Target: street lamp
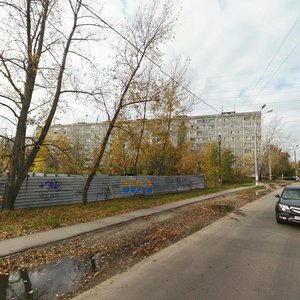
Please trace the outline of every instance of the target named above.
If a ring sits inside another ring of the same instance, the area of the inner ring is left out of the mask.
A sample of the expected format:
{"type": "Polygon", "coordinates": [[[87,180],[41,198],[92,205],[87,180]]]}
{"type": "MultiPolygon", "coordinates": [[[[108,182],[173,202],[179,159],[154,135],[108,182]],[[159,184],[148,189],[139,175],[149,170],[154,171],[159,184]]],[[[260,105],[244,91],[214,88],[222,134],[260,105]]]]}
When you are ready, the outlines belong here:
{"type": "MultiPolygon", "coordinates": [[[[268,147],[268,160],[269,176],[269,180],[272,180],[272,173],[271,158],[271,151],[270,147],[271,149],[270,140],[267,145],[268,147]]],[[[272,110],[270,110],[264,113],[265,114],[270,113],[274,111],[272,110]]]]}
{"type": "MultiPolygon", "coordinates": [[[[257,159],[258,161],[257,144],[257,126],[256,117],[255,119],[255,154],[254,152],[255,156],[254,158],[255,162],[255,184],[258,185],[259,178],[258,169],[258,163],[257,159]]],[[[261,107],[260,111],[262,111],[266,106],[266,104],[265,104],[261,107]]],[[[265,114],[270,113],[274,110],[270,110],[264,113],[265,114]]],[[[270,164],[270,159],[269,162],[270,164]]]]}
{"type": "Polygon", "coordinates": [[[258,171],[257,156],[257,131],[256,118],[255,121],[255,154],[254,152],[255,156],[254,158],[255,162],[254,160],[255,166],[255,183],[257,187],[258,183],[258,171]]]}
{"type": "MultiPolygon", "coordinates": [[[[258,157],[257,152],[257,121],[255,117],[255,143],[254,156],[255,172],[255,183],[257,187],[259,179],[258,172],[258,168],[257,155],[258,157]]],[[[265,108],[266,104],[265,104],[261,107],[260,111],[265,108]]]]}
{"type": "Polygon", "coordinates": [[[295,176],[297,181],[297,176],[298,178],[297,173],[297,163],[296,154],[296,150],[298,146],[297,144],[294,150],[294,154],[295,166],[295,176]]]}

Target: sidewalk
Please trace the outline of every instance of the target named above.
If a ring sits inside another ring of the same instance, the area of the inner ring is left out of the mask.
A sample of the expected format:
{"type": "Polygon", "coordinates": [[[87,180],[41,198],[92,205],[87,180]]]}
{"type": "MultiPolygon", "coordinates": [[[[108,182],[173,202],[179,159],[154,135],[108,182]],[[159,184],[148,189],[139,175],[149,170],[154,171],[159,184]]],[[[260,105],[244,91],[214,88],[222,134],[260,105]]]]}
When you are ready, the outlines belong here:
{"type": "Polygon", "coordinates": [[[143,217],[151,215],[183,206],[201,201],[226,195],[246,189],[253,187],[252,185],[248,187],[242,187],[206,195],[183,200],[159,206],[138,210],[123,214],[104,218],[88,222],[76,224],[69,226],[57,228],[29,235],[4,240],[0,241],[0,257],[6,256],[27,250],[31,248],[40,247],[48,244],[77,236],[86,233],[107,228],[116,225],[124,223],[143,217]]]}

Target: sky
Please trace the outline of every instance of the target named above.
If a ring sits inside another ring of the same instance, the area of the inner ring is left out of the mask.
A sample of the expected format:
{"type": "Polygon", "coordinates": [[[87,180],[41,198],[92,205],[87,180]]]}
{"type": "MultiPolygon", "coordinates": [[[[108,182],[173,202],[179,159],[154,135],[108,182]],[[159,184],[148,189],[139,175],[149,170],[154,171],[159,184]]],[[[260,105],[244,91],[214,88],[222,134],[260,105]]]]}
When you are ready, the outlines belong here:
{"type": "MultiPolygon", "coordinates": [[[[292,153],[298,143],[298,152],[300,156],[300,0],[174,0],[175,9],[178,13],[178,19],[174,32],[174,39],[161,48],[165,54],[164,59],[166,64],[179,57],[191,59],[188,70],[188,77],[191,83],[190,90],[197,95],[197,103],[188,115],[198,115],[213,114],[230,111],[242,112],[253,111],[259,111],[264,104],[267,106],[262,110],[265,126],[272,126],[272,122],[280,122],[287,142],[286,150],[292,153]]],[[[102,17],[117,23],[123,16],[125,12],[128,15],[132,14],[138,1],[134,0],[99,0],[102,4],[102,17]]],[[[96,118],[92,111],[78,112],[78,105],[65,115],[59,115],[59,123],[66,123],[83,121],[90,122],[95,122],[96,118]]]]}
{"type": "MultiPolygon", "coordinates": [[[[175,39],[163,46],[162,50],[165,54],[164,60],[166,64],[179,57],[191,59],[188,70],[188,77],[191,83],[190,90],[197,95],[196,104],[188,115],[199,115],[212,114],[229,111],[243,112],[250,111],[259,111],[265,103],[266,107],[262,110],[264,126],[271,126],[272,122],[280,122],[284,134],[282,136],[288,141],[286,150],[292,152],[296,145],[300,143],[300,16],[300,1],[287,0],[175,0],[175,9],[179,14],[178,20],[174,32],[175,39]]],[[[102,14],[106,19],[117,20],[123,13],[132,14],[137,1],[133,0],[102,0],[103,6],[102,14]]],[[[91,117],[87,114],[86,121],[93,121],[91,117]]]]}
{"type": "MultiPolygon", "coordinates": [[[[292,145],[300,144],[300,98],[299,94],[300,82],[300,2],[285,0],[253,0],[249,1],[229,0],[199,1],[185,0],[181,2],[182,8],[174,46],[170,45],[169,55],[181,55],[191,57],[190,67],[193,89],[199,97],[219,111],[258,111],[266,103],[266,107],[262,110],[264,121],[268,124],[276,119],[281,120],[284,131],[288,135],[292,145]],[[273,113],[265,113],[272,109],[273,113]]],[[[199,103],[191,114],[210,114],[215,112],[204,104],[199,103]]]]}

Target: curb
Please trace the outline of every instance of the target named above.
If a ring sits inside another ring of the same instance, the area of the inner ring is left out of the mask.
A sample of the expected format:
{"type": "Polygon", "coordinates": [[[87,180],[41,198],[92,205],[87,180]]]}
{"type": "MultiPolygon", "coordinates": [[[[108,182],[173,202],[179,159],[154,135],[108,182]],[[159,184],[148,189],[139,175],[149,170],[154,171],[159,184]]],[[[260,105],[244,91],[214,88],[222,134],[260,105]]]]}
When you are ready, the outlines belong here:
{"type": "Polygon", "coordinates": [[[32,248],[45,246],[49,244],[76,237],[80,235],[116,226],[130,222],[146,216],[149,216],[199,202],[220,197],[251,188],[254,186],[248,186],[210,194],[203,196],[185,199],[179,201],[130,212],[96,220],[48,230],[32,234],[0,241],[0,258],[6,256],[14,254],[28,250],[32,248]]]}

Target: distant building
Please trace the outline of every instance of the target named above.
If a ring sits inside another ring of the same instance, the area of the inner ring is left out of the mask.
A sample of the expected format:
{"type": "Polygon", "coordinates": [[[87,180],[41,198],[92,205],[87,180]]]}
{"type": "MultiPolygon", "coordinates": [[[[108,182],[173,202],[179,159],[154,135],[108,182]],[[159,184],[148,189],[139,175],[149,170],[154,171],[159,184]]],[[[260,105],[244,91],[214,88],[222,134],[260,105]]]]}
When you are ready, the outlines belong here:
{"type": "Polygon", "coordinates": [[[85,149],[93,148],[95,142],[103,139],[106,133],[109,124],[108,122],[94,123],[90,123],[81,122],[73,124],[55,124],[50,127],[48,134],[52,136],[59,135],[66,135],[71,143],[77,141],[75,140],[84,141],[85,149]]]}
{"type": "Polygon", "coordinates": [[[230,148],[237,158],[238,158],[242,161],[245,158],[252,158],[254,163],[255,149],[255,140],[257,140],[257,148],[258,159],[260,158],[261,152],[261,112],[246,112],[242,113],[230,112],[219,114],[188,117],[189,131],[188,137],[195,147],[200,149],[204,145],[208,143],[218,143],[220,140],[221,147],[230,148]],[[255,137],[255,132],[257,135],[257,139],[255,137]]]}
{"type": "MultiPolygon", "coordinates": [[[[99,141],[102,141],[107,131],[109,123],[107,122],[95,123],[91,123],[79,122],[81,123],[67,124],[55,124],[51,126],[49,130],[48,135],[52,140],[56,140],[63,137],[67,138],[70,146],[74,146],[79,145],[83,147],[83,151],[86,157],[85,166],[88,167],[94,156],[94,153],[96,146],[99,146],[99,141]]],[[[109,150],[110,145],[108,143],[107,149],[109,150]]]]}
{"type": "MultiPolygon", "coordinates": [[[[261,112],[246,112],[242,113],[230,112],[225,112],[221,114],[193,116],[182,116],[178,117],[171,122],[175,130],[171,130],[172,143],[176,145],[178,142],[178,129],[181,124],[185,124],[186,132],[185,139],[191,142],[194,148],[201,150],[205,144],[216,143],[222,148],[229,148],[237,158],[237,165],[242,165],[245,160],[251,161],[254,171],[255,141],[257,141],[257,153],[258,161],[260,161],[261,149],[261,112]],[[255,139],[255,132],[257,136],[255,139]]],[[[87,152],[93,151],[96,142],[99,143],[105,135],[108,127],[109,122],[103,122],[99,123],[80,123],[64,125],[58,124],[52,125],[48,133],[53,136],[58,135],[66,135],[71,143],[77,140],[84,142],[84,146],[87,152]]],[[[154,119],[146,120],[146,127],[150,128],[158,122],[163,122],[154,119]]],[[[145,134],[149,141],[155,142],[147,128],[145,134]]],[[[126,122],[133,124],[137,124],[142,121],[140,120],[126,122]]]]}

